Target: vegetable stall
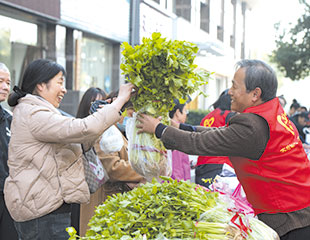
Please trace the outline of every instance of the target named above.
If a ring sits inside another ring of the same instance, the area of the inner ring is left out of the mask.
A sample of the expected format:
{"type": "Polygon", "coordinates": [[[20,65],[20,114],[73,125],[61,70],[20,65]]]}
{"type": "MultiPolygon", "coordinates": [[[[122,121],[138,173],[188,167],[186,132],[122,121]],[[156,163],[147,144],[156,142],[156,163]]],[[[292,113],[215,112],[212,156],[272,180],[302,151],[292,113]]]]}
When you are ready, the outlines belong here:
{"type": "Polygon", "coordinates": [[[228,240],[232,239],[239,240],[243,239],[256,240],[274,240],[279,239],[275,231],[270,228],[262,222],[251,216],[244,215],[229,202],[225,201],[218,192],[213,192],[188,181],[179,181],[166,177],[162,177],[163,182],[159,182],[154,179],[151,183],[147,183],[126,193],[111,196],[101,205],[96,208],[95,213],[89,223],[90,228],[86,233],[85,237],[78,237],[74,228],[68,228],[67,230],[70,236],[69,240],[83,239],[84,240],[97,239],[117,239],[122,240],[173,239],[221,239],[228,240]]]}

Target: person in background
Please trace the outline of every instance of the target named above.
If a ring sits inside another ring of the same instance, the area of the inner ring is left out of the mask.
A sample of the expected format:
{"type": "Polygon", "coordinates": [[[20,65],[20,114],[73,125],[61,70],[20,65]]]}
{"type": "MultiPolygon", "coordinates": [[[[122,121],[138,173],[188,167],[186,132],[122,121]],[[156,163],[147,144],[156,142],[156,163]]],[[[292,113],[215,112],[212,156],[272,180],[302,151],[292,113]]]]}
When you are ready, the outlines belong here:
{"type": "Polygon", "coordinates": [[[287,103],[286,98],[285,100],[284,95],[279,95],[281,96],[278,96],[279,101],[281,105],[283,108],[284,109],[287,103]]]}
{"type": "MultiPolygon", "coordinates": [[[[94,87],[90,87],[83,95],[79,105],[78,110],[76,116],[76,118],[84,118],[90,115],[89,110],[92,103],[96,100],[105,100],[107,96],[106,92],[103,90],[99,88],[94,87]]],[[[80,223],[80,204],[73,203],[72,205],[71,218],[71,224],[76,230],[78,235],[79,235],[80,223]]],[[[92,201],[93,196],[91,193],[90,197],[90,201],[92,201]]]]}
{"type": "MultiPolygon", "coordinates": [[[[122,114],[121,118],[117,123],[116,125],[117,127],[124,136],[126,136],[125,129],[125,125],[123,123],[124,119],[124,115],[122,114]]],[[[107,99],[111,99],[111,101],[117,97],[118,93],[118,91],[116,90],[111,92],[110,92],[107,97],[107,99]]],[[[126,103],[126,106],[131,104],[130,100],[129,102],[126,103]]]]}
{"type": "Polygon", "coordinates": [[[307,112],[307,107],[303,106],[301,106],[298,110],[298,112],[307,112]]]}
{"type": "MultiPolygon", "coordinates": [[[[80,232],[81,236],[84,236],[88,228],[88,223],[90,219],[94,214],[95,208],[106,200],[107,196],[122,192],[130,191],[133,188],[137,186],[141,183],[145,183],[145,179],[132,169],[128,160],[128,156],[127,145],[128,147],[127,139],[122,135],[124,143],[122,149],[118,152],[107,154],[102,151],[101,146],[100,137],[94,145],[94,148],[107,173],[109,180],[100,187],[95,193],[91,194],[89,203],[81,204],[79,220],[80,222],[80,232]]],[[[77,118],[85,115],[88,116],[91,104],[94,100],[103,100],[117,97],[117,94],[109,95],[108,96],[104,95],[102,90],[97,87],[95,92],[94,88],[90,88],[85,93],[82,98],[78,108],[77,118]]]]}
{"type": "MultiPolygon", "coordinates": [[[[197,164],[195,170],[195,183],[208,187],[213,182],[214,178],[222,172],[223,164],[227,164],[232,167],[232,164],[227,156],[199,156],[197,160],[197,164]],[[204,181],[203,179],[207,180],[209,181],[204,181]]],[[[200,125],[206,127],[221,127],[225,126],[231,116],[232,117],[236,112],[231,112],[231,98],[229,94],[228,95],[228,90],[223,91],[217,100],[211,106],[214,110],[212,111],[203,118],[200,125]]]]}
{"type": "Polygon", "coordinates": [[[134,86],[130,83],[121,85],[119,95],[113,102],[97,112],[83,119],[79,119],[63,116],[57,109],[67,91],[64,86],[66,72],[62,66],[53,61],[44,59],[37,59],[30,63],[24,72],[20,88],[15,86],[8,99],[9,106],[14,107],[11,128],[12,133],[9,145],[9,154],[8,158],[9,176],[5,179],[4,192],[5,202],[14,221],[20,239],[26,240],[47,239],[68,239],[66,228],[71,225],[71,203],[84,203],[89,201],[89,189],[85,179],[82,156],[81,143],[85,144],[88,150],[104,131],[120,119],[120,109],[130,98],[134,86]]]}
{"type": "MultiPolygon", "coordinates": [[[[7,163],[8,159],[8,147],[11,135],[10,127],[11,125],[12,117],[11,113],[6,110],[0,105],[0,132],[1,130],[0,139],[1,144],[0,147],[0,200],[0,239],[4,239],[17,240],[18,236],[14,224],[14,222],[9,213],[5,203],[3,190],[5,180],[9,174],[9,171],[7,163]]],[[[9,94],[11,81],[9,70],[4,63],[0,63],[0,103],[6,101],[9,94]]]]}
{"type": "Polygon", "coordinates": [[[126,134],[126,125],[128,120],[133,117],[134,111],[135,113],[134,108],[132,102],[129,102],[128,105],[126,104],[127,105],[125,113],[127,115],[125,115],[122,123],[125,129],[125,136],[128,140],[128,138],[126,134]]]}
{"type": "Polygon", "coordinates": [[[309,123],[309,112],[301,111],[303,112],[299,112],[295,113],[292,117],[288,118],[293,122],[297,129],[299,134],[299,137],[303,144],[304,142],[305,144],[305,134],[303,130],[305,126],[306,128],[308,121],[309,123]]]}
{"type": "MultiPolygon", "coordinates": [[[[189,156],[186,154],[182,152],[173,149],[172,154],[172,172],[171,177],[172,179],[185,180],[190,180],[191,178],[190,172],[191,170],[189,156]]],[[[175,105],[173,109],[169,112],[169,117],[173,120],[179,123],[185,123],[186,121],[187,116],[188,112],[186,104],[187,103],[190,102],[190,99],[185,103],[181,105],[178,99],[174,99],[174,103],[175,105]]]]}
{"type": "Polygon", "coordinates": [[[89,109],[90,109],[92,103],[97,100],[105,100],[107,97],[108,96],[106,92],[100,88],[96,87],[89,87],[83,95],[77,110],[76,118],[84,118],[90,115],[89,109]]]}
{"type": "Polygon", "coordinates": [[[290,106],[289,113],[288,111],[288,116],[291,117],[297,112],[300,107],[300,105],[295,98],[294,100],[293,98],[293,101],[291,105],[290,106]]]}
{"type": "Polygon", "coordinates": [[[155,133],[156,137],[161,139],[167,149],[175,149],[189,154],[213,156],[229,156],[237,176],[246,194],[247,199],[252,206],[258,218],[277,232],[281,240],[310,240],[310,163],[298,135],[298,131],[287,117],[276,95],[278,83],[276,75],[273,69],[263,61],[251,59],[246,59],[238,62],[229,93],[231,97],[231,111],[240,112],[230,119],[226,128],[207,128],[199,126],[193,126],[178,124],[172,121],[172,126],[167,126],[151,116],[144,114],[139,114],[137,126],[140,132],[155,133]]]}

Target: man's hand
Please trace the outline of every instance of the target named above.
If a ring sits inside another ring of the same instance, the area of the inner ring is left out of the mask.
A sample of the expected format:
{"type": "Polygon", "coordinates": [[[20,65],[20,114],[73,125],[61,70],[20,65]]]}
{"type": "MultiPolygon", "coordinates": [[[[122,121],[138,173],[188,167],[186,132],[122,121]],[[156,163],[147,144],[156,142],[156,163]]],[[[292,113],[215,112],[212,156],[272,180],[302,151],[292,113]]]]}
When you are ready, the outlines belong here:
{"type": "Polygon", "coordinates": [[[151,133],[155,133],[155,130],[157,126],[160,122],[160,118],[157,119],[145,114],[138,114],[137,119],[140,123],[136,125],[139,129],[137,133],[139,134],[144,132],[151,133]]]}

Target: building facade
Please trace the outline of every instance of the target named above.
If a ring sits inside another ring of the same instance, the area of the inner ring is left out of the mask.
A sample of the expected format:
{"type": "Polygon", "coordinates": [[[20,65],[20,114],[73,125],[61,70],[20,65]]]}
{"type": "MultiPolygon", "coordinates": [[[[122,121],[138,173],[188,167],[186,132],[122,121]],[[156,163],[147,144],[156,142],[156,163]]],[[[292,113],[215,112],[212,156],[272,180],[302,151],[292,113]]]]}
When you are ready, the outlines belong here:
{"type": "Polygon", "coordinates": [[[149,37],[152,32],[159,31],[164,36],[170,39],[187,40],[196,43],[200,49],[196,59],[198,66],[215,73],[213,79],[203,89],[209,97],[193,97],[192,108],[200,108],[205,109],[216,100],[222,90],[229,86],[234,63],[239,59],[251,57],[251,47],[248,41],[251,8],[255,5],[256,0],[112,0],[48,0],[0,0],[0,62],[4,62],[11,70],[12,86],[20,84],[22,74],[28,63],[37,58],[48,58],[56,61],[65,67],[67,72],[66,81],[67,92],[60,108],[72,115],[76,114],[78,103],[85,90],[92,86],[99,87],[108,92],[118,89],[120,83],[125,81],[120,71],[121,53],[120,44],[125,41],[134,45],[140,43],[143,37],[149,37]]]}
{"type": "Polygon", "coordinates": [[[12,87],[20,84],[23,72],[28,63],[37,58],[47,58],[56,61],[65,67],[67,72],[66,79],[66,87],[68,91],[63,100],[60,108],[72,115],[76,114],[79,101],[85,90],[92,86],[99,87],[108,92],[118,89],[120,82],[124,81],[119,70],[120,60],[120,44],[125,41],[129,42],[129,22],[130,0],[91,0],[87,1],[79,0],[4,0],[0,0],[0,61],[5,63],[11,71],[12,87]]]}

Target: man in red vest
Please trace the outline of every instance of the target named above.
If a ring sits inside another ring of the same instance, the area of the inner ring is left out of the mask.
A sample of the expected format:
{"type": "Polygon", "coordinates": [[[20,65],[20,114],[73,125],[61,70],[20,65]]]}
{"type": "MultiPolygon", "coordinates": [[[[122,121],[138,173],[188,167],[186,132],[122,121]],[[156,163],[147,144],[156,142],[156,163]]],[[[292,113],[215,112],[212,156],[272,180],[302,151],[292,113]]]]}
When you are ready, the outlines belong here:
{"type": "Polygon", "coordinates": [[[298,135],[297,129],[289,120],[276,96],[277,88],[277,80],[275,72],[264,62],[257,60],[243,60],[238,63],[229,93],[231,97],[231,110],[241,113],[231,118],[228,123],[228,127],[218,128],[209,128],[172,123],[174,126],[166,126],[157,119],[144,114],[139,115],[140,124],[137,125],[139,132],[155,133],[163,142],[166,148],[178,150],[192,155],[229,156],[238,178],[243,187],[247,197],[259,219],[264,222],[276,231],[282,240],[310,240],[310,164],[298,135]]]}

